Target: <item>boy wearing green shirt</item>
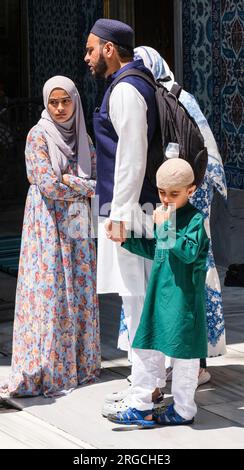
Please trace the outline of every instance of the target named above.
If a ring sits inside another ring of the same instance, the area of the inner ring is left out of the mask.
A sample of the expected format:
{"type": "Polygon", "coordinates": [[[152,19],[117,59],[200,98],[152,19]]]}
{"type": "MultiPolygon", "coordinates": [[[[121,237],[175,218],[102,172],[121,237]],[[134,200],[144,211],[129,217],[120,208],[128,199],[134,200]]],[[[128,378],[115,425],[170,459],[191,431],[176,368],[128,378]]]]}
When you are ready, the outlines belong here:
{"type": "Polygon", "coordinates": [[[135,424],[145,427],[150,427],[156,424],[167,425],[192,424],[197,410],[194,397],[198,382],[199,358],[207,356],[207,331],[205,307],[205,290],[206,262],[209,241],[204,228],[203,215],[187,201],[195,190],[193,169],[185,160],[178,158],[168,160],[161,165],[157,173],[157,185],[162,206],[158,207],[154,213],[155,231],[155,239],[137,238],[132,232],[132,237],[127,239],[123,247],[135,254],[154,260],[140,323],[132,345],[134,352],[132,370],[131,406],[125,411],[108,416],[109,420],[121,424],[135,424]],[[172,389],[174,403],[166,408],[161,414],[153,415],[152,393],[157,385],[157,378],[165,360],[165,355],[174,358],[172,389]],[[150,355],[151,350],[158,351],[157,359],[151,360],[150,355]]]}

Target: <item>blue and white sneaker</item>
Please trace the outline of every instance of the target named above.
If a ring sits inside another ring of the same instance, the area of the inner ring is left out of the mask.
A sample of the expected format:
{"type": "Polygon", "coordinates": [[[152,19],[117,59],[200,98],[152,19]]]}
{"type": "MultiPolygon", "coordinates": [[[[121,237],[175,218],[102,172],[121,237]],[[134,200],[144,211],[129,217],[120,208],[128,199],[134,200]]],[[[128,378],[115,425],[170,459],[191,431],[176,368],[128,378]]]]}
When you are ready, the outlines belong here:
{"type": "Polygon", "coordinates": [[[194,422],[194,418],[193,418],[189,420],[185,419],[178,414],[175,410],[173,404],[171,404],[161,413],[153,413],[153,420],[155,420],[157,424],[164,426],[177,425],[188,425],[193,423],[194,422]]]}
{"type": "Polygon", "coordinates": [[[156,426],[156,422],[154,419],[150,420],[146,420],[145,418],[150,415],[152,415],[152,410],[141,411],[134,408],[128,408],[128,409],[124,411],[118,412],[115,414],[110,414],[107,416],[108,420],[109,420],[115,423],[123,425],[136,425],[143,428],[151,428],[155,426],[156,426]]]}
{"type": "MultiPolygon", "coordinates": [[[[108,415],[115,415],[120,412],[120,413],[129,410],[127,409],[131,407],[131,390],[125,397],[126,398],[122,399],[116,400],[108,402],[105,397],[105,401],[102,408],[102,414],[104,417],[108,417],[108,415]]],[[[165,407],[164,397],[163,394],[160,394],[153,404],[153,411],[157,409],[161,411],[166,408],[165,407]]]]}

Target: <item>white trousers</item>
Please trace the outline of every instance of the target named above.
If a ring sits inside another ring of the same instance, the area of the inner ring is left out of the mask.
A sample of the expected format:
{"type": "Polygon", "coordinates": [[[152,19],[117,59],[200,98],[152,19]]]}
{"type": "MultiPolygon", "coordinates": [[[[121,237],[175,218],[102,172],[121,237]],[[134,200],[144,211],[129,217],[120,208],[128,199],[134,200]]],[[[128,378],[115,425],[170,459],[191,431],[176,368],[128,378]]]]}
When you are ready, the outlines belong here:
{"type": "MultiPolygon", "coordinates": [[[[133,349],[132,354],[132,385],[130,403],[131,407],[135,408],[142,411],[153,409],[152,397],[152,393],[158,385],[158,377],[165,377],[165,358],[164,354],[158,351],[145,350],[141,349],[133,349]]],[[[199,359],[173,359],[172,392],[174,403],[174,407],[177,413],[185,419],[191,419],[195,416],[197,409],[194,398],[198,382],[199,364],[199,359]]]]}
{"type": "MultiPolygon", "coordinates": [[[[139,325],[143,307],[145,299],[145,296],[123,296],[122,299],[124,307],[124,311],[126,323],[128,331],[129,343],[129,350],[130,354],[129,359],[133,365],[134,357],[134,353],[135,349],[131,348],[132,343],[134,339],[137,329],[139,325]]],[[[163,359],[159,365],[158,357],[160,354],[160,358],[162,358],[162,354],[157,351],[150,350],[148,353],[152,361],[158,364],[157,368],[157,372],[158,374],[155,387],[165,387],[166,383],[165,380],[164,363],[163,359]]],[[[138,368],[138,372],[140,375],[141,367],[140,362],[136,364],[138,368]]],[[[143,371],[143,365],[142,368],[143,371]]]]}

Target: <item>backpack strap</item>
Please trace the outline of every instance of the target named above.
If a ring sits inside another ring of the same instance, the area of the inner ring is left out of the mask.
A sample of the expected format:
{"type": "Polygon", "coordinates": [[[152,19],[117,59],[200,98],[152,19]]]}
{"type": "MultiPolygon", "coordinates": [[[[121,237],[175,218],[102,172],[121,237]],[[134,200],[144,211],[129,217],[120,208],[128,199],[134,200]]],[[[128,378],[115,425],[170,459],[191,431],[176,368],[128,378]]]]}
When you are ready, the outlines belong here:
{"type": "Polygon", "coordinates": [[[158,80],[163,83],[163,82],[167,82],[172,80],[173,79],[169,76],[167,76],[163,78],[159,78],[158,80]]]}
{"type": "Polygon", "coordinates": [[[180,94],[182,90],[182,88],[178,83],[174,83],[172,87],[169,92],[176,96],[177,99],[179,99],[180,94]]]}
{"type": "Polygon", "coordinates": [[[141,78],[148,82],[156,91],[156,84],[154,78],[141,71],[140,70],[131,68],[131,69],[125,71],[120,74],[112,83],[109,89],[108,100],[107,98],[106,108],[107,114],[109,118],[109,104],[110,96],[114,88],[117,84],[120,81],[124,78],[128,76],[136,76],[141,78]]]}

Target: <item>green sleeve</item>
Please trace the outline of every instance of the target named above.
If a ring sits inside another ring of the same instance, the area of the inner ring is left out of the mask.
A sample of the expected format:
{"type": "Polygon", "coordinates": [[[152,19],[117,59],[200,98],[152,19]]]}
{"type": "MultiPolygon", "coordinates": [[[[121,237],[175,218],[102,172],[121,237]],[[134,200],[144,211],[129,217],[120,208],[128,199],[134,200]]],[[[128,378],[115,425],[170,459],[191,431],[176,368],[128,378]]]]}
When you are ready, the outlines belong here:
{"type": "MultiPolygon", "coordinates": [[[[208,238],[205,231],[203,218],[202,218],[201,214],[198,214],[192,218],[185,231],[176,231],[176,239],[174,245],[170,248],[172,253],[184,263],[189,264],[193,263],[198,257],[201,250],[209,243],[208,238]]],[[[170,231],[170,227],[168,227],[169,231],[169,237],[171,236],[170,231]]]]}
{"type": "Polygon", "coordinates": [[[134,232],[131,232],[131,238],[128,238],[125,242],[120,245],[132,253],[133,253],[148,259],[154,259],[155,251],[155,239],[138,238],[134,238],[134,232]]]}

